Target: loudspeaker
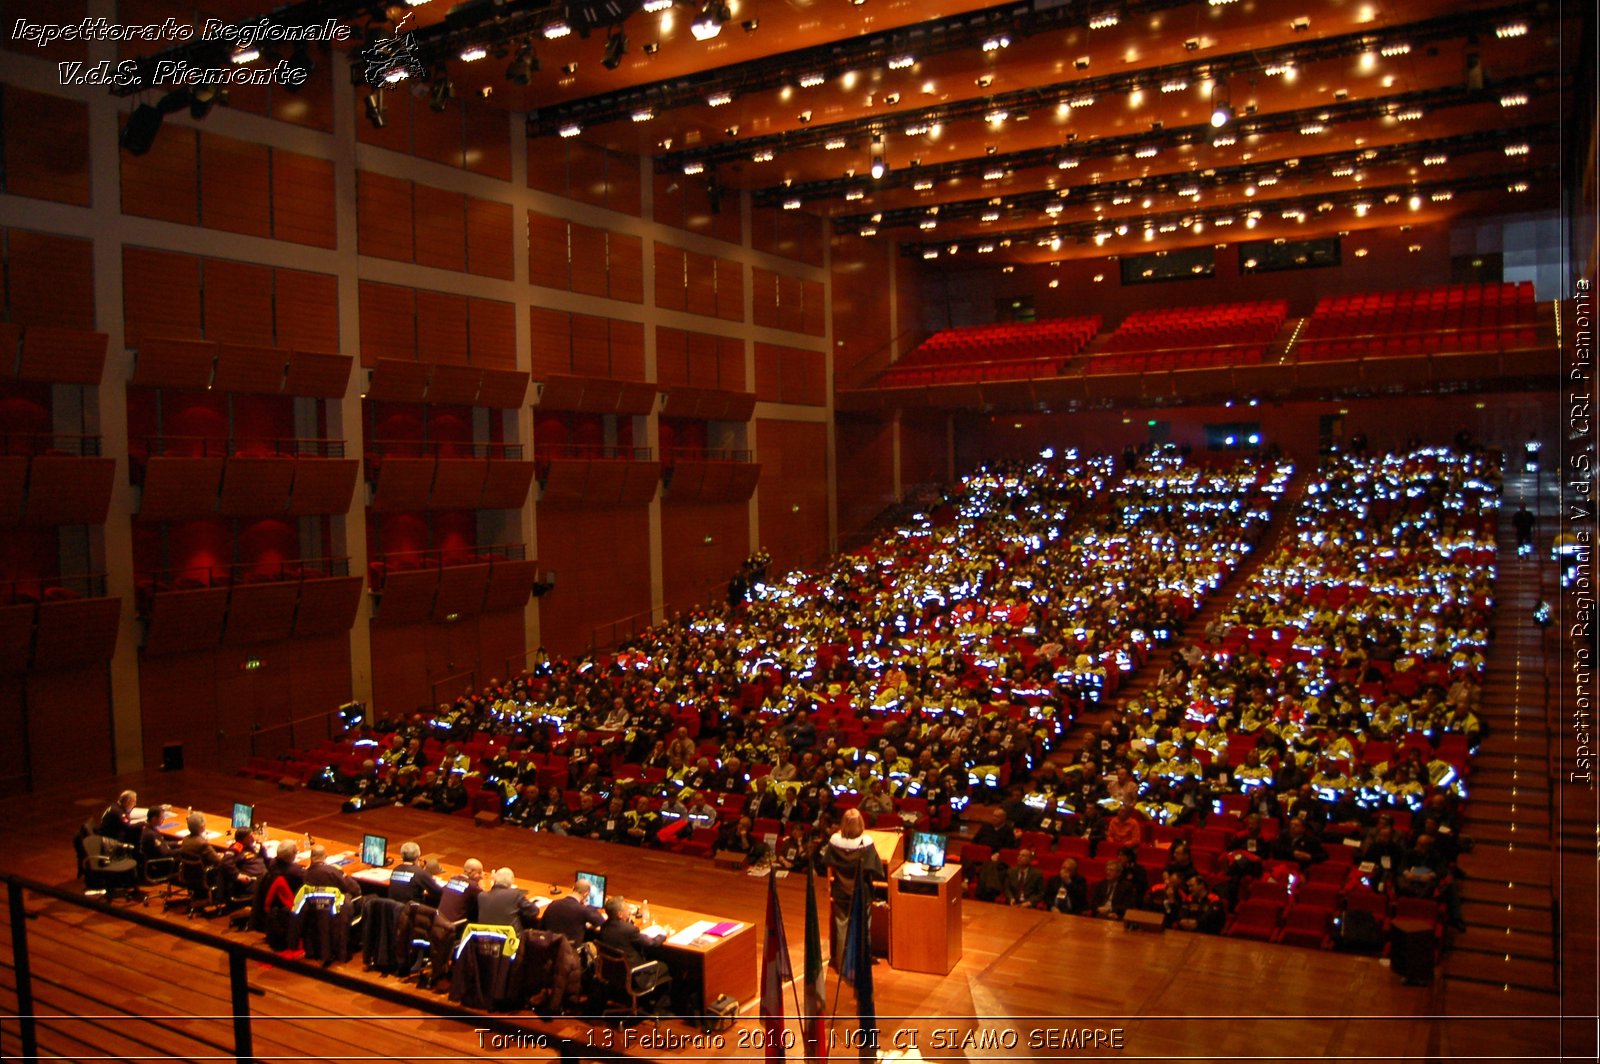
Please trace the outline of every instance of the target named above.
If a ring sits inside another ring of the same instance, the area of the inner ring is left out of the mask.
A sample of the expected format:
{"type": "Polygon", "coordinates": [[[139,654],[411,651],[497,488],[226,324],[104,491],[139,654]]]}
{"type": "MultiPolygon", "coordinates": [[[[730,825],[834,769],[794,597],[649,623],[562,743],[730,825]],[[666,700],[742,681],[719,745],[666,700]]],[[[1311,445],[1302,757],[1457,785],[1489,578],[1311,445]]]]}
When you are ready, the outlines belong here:
{"type": "Polygon", "coordinates": [[[1395,920],[1392,930],[1391,966],[1407,985],[1429,985],[1433,982],[1435,940],[1432,927],[1424,921],[1412,920],[1395,920]]]}
{"type": "Polygon", "coordinates": [[[181,743],[164,744],[162,751],[161,771],[181,771],[184,767],[184,749],[181,743]]]}

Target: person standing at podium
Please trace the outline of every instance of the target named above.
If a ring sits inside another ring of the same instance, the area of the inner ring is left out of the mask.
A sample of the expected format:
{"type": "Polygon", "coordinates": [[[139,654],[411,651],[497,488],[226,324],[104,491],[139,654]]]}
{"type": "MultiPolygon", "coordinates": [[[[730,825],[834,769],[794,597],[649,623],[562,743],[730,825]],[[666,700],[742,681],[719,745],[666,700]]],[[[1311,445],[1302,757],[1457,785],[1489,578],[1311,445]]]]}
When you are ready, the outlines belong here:
{"type": "MultiPolygon", "coordinates": [[[[885,878],[885,871],[870,834],[866,832],[863,817],[858,809],[849,809],[842,815],[839,830],[832,834],[824,851],[824,864],[831,874],[830,898],[831,902],[832,932],[830,943],[830,964],[837,968],[842,961],[850,914],[855,891],[859,889],[871,890],[874,882],[885,878]]],[[[870,927],[871,904],[865,906],[870,927]]]]}

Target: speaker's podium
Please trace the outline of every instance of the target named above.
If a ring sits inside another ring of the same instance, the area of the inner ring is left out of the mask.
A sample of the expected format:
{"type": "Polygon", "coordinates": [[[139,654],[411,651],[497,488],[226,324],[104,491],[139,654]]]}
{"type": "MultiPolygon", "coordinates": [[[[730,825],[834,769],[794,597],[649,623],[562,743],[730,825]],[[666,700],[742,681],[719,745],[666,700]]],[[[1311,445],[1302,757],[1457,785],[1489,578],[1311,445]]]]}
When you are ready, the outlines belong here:
{"type": "Polygon", "coordinates": [[[962,956],[961,905],[964,884],[961,867],[952,862],[935,871],[917,875],[923,866],[905,863],[889,876],[890,924],[890,965],[893,969],[947,975],[962,956]]]}

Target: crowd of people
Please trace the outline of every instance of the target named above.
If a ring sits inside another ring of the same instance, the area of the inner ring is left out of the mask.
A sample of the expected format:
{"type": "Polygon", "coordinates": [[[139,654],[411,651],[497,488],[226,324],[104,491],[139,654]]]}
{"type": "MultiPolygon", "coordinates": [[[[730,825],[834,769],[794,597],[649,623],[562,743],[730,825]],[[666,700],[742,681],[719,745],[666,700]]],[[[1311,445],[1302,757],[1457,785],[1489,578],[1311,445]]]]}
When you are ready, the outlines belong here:
{"type": "Polygon", "coordinates": [[[427,715],[357,723],[312,782],[345,794],[347,809],[383,802],[486,814],[535,830],[802,866],[850,807],[881,828],[908,823],[955,831],[974,802],[984,808],[975,840],[996,864],[973,863],[977,894],[1076,911],[1151,906],[1176,925],[1216,931],[1252,879],[1302,872],[1342,841],[1398,847],[1373,882],[1382,889],[1428,887],[1460,919],[1451,885],[1470,751],[1484,734],[1476,709],[1486,643],[1499,471],[1489,454],[1427,447],[1396,455],[1334,454],[1305,487],[1288,534],[1205,632],[1183,632],[1187,621],[1254,549],[1293,471],[1272,453],[1204,462],[1165,446],[1113,459],[1068,453],[982,467],[907,521],[821,570],[770,578],[760,554],[745,567],[746,598],[660,624],[611,652],[567,660],[540,655],[526,675],[467,694],[427,715]],[[1073,757],[1048,756],[1080,711],[1103,702],[1153,653],[1165,655],[1155,682],[1088,737],[1073,757]],[[1149,849],[1207,829],[1196,857],[1156,861],[1149,849]],[[1062,836],[1087,844],[1076,857],[1056,851],[1062,836]]]}

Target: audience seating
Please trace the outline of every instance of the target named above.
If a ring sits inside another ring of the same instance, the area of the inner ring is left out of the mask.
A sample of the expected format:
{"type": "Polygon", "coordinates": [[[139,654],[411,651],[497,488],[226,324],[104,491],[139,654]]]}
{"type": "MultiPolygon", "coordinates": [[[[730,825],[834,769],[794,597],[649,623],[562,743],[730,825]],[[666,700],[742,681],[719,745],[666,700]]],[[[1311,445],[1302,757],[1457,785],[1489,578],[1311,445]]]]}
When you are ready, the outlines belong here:
{"type": "Polygon", "coordinates": [[[1452,285],[1438,288],[1323,297],[1305,323],[1294,346],[1299,361],[1307,362],[1465,352],[1510,350],[1532,347],[1536,340],[1534,291],[1531,282],[1484,285],[1452,285]]]}
{"type": "Polygon", "coordinates": [[[880,387],[903,387],[1023,379],[1057,375],[1064,364],[1076,355],[1100,329],[1100,316],[1055,319],[1026,323],[1005,323],[940,330],[885,371],[878,381],[880,387]]]}
{"type": "Polygon", "coordinates": [[[1085,366],[1086,374],[1132,373],[1254,365],[1262,364],[1268,347],[1287,317],[1288,307],[1284,300],[1169,308],[1135,312],[1122,322],[1085,366]]]}

